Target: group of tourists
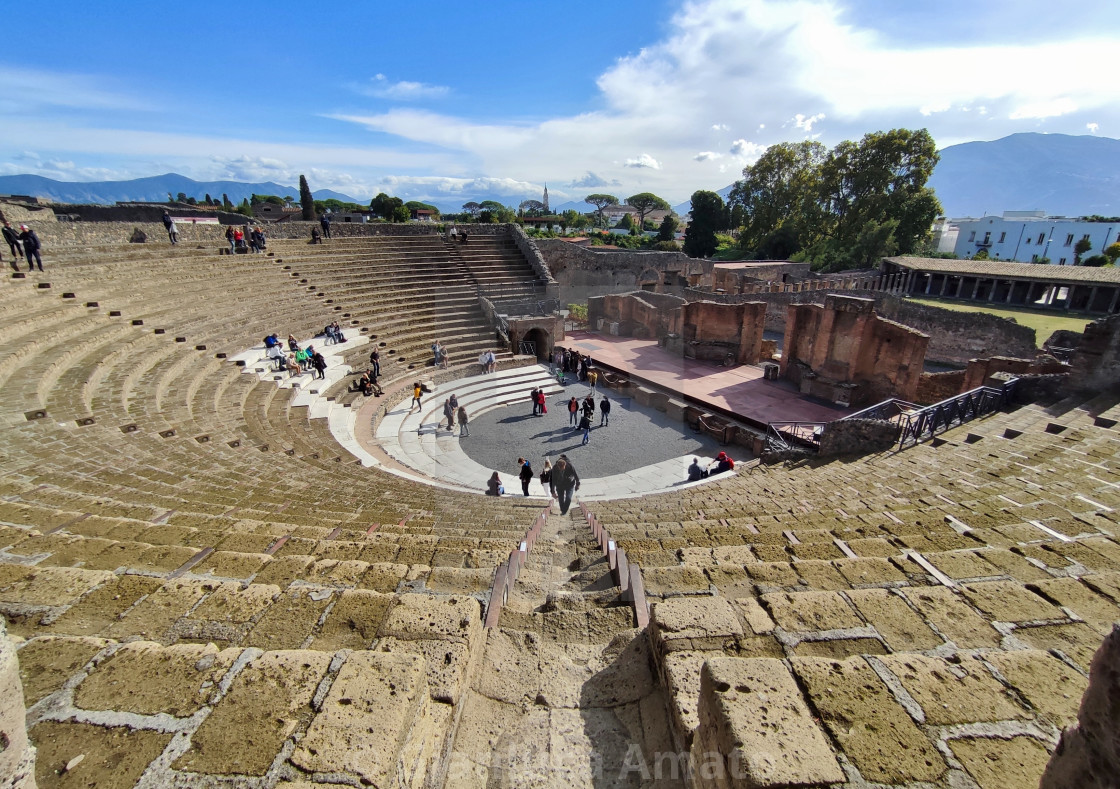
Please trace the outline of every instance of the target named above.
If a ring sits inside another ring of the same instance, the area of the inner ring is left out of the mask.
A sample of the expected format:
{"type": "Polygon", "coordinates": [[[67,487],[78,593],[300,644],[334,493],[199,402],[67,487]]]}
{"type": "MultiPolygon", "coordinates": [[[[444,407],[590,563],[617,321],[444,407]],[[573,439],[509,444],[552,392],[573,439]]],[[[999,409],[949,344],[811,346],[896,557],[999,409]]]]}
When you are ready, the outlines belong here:
{"type": "Polygon", "coordinates": [[[459,437],[469,436],[468,421],[468,414],[465,406],[461,405],[453,392],[450,397],[446,399],[443,408],[444,417],[447,421],[447,430],[453,433],[457,419],[460,427],[459,437]]]}
{"type": "MultiPolygon", "coordinates": [[[[596,407],[594,395],[589,393],[581,403],[576,396],[572,396],[567,403],[567,408],[569,415],[569,426],[574,426],[583,431],[582,446],[589,443],[596,407]]],[[[598,405],[600,416],[599,427],[608,426],[611,410],[611,403],[608,397],[604,395],[598,405]]]]}
{"type": "Polygon", "coordinates": [[[694,457],[692,463],[688,468],[688,481],[692,482],[707,478],[712,475],[734,470],[734,460],[723,451],[720,451],[715,459],[704,468],[700,466],[699,458],[694,457]]]}
{"type": "Polygon", "coordinates": [[[481,368],[483,374],[495,372],[497,361],[495,353],[492,351],[482,351],[478,358],[478,362],[481,368]]]}
{"type": "MultiPolygon", "coordinates": [[[[573,492],[580,489],[580,477],[565,454],[561,454],[554,465],[546,458],[542,472],[539,476],[542,486],[549,489],[550,494],[557,498],[561,514],[566,514],[570,506],[573,492]]],[[[517,460],[519,469],[518,474],[524,496],[529,497],[529,485],[536,475],[529,460],[519,456],[517,460]]],[[[496,470],[488,481],[486,494],[493,496],[505,495],[506,491],[499,474],[496,470]]]]}
{"type": "Polygon", "coordinates": [[[287,352],[283,343],[275,333],[264,338],[264,344],[268,358],[273,361],[277,372],[287,371],[290,378],[311,371],[314,378],[325,379],[325,371],[328,366],[325,357],[310,344],[306,348],[302,348],[294,336],[289,334],[287,340],[287,352]]]}
{"type": "Polygon", "coordinates": [[[466,244],[468,240],[468,234],[466,230],[459,231],[456,226],[452,226],[448,234],[450,241],[457,241],[461,244],[466,244]]]}
{"type": "Polygon", "coordinates": [[[433,357],[433,365],[438,368],[447,369],[449,364],[449,358],[445,347],[441,344],[439,340],[435,340],[431,346],[431,350],[433,357]]]}
{"type": "MultiPolygon", "coordinates": [[[[240,251],[248,251],[254,253],[263,252],[266,248],[266,238],[261,227],[250,228],[247,234],[242,228],[229,225],[224,236],[229,244],[230,254],[236,254],[240,251]]],[[[170,237],[174,223],[172,222],[168,230],[170,237]]],[[[165,211],[165,226],[170,219],[165,211]]],[[[177,233],[172,243],[177,243],[177,233]]]]}
{"type": "MultiPolygon", "coordinates": [[[[41,243],[36,233],[25,224],[21,224],[18,232],[10,225],[8,221],[4,219],[2,230],[4,241],[8,244],[12,257],[10,264],[14,271],[19,272],[18,260],[25,259],[29,266],[28,271],[33,271],[37,263],[39,271],[44,271],[40,255],[41,243]]],[[[0,254],[0,261],[2,261],[2,254],[0,254]]]]}
{"type": "Polygon", "coordinates": [[[553,370],[565,373],[575,373],[579,381],[588,383],[594,390],[599,373],[594,369],[594,362],[592,358],[579,352],[560,348],[556,348],[553,352],[551,359],[553,370]]]}
{"type": "Polygon", "coordinates": [[[377,381],[381,374],[380,363],[380,353],[376,344],[370,354],[368,369],[362,372],[350,391],[358,391],[367,397],[373,396],[380,397],[385,393],[377,381]]]}

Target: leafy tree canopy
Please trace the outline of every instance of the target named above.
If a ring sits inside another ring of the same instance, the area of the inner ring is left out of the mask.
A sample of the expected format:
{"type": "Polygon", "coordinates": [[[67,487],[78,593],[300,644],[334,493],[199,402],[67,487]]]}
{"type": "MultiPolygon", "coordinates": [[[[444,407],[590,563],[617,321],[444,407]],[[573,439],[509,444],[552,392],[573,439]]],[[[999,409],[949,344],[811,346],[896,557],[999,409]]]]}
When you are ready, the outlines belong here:
{"type": "Polygon", "coordinates": [[[657,241],[674,242],[676,232],[679,227],[679,222],[675,216],[668,214],[664,219],[658,229],[657,241]]]}
{"type": "Polygon", "coordinates": [[[651,212],[655,210],[670,210],[670,206],[666,200],[648,192],[633,195],[627,198],[626,203],[637,211],[639,216],[639,227],[644,225],[645,217],[651,212]]]}
{"type": "Polygon", "coordinates": [[[770,147],[756,163],[745,168],[731,195],[733,219],[741,218],[740,245],[756,253],[779,246],[814,262],[834,269],[873,265],[887,250],[906,255],[922,248],[941,206],[926,184],[939,158],[932,138],[926,130],[898,129],[867,134],[858,142],[843,141],[830,151],[818,142],[784,143],[770,147]],[[742,206],[742,213],[736,218],[734,206],[742,206]]]}
{"type": "Polygon", "coordinates": [[[403,207],[403,202],[400,198],[390,196],[382,192],[377,195],[372,199],[369,207],[374,214],[387,220],[394,221],[394,217],[398,208],[403,207]]]}
{"type": "Polygon", "coordinates": [[[616,196],[604,193],[595,193],[585,197],[583,201],[589,204],[595,206],[598,216],[598,226],[602,227],[604,224],[604,211],[607,206],[618,204],[619,200],[616,196]]]}

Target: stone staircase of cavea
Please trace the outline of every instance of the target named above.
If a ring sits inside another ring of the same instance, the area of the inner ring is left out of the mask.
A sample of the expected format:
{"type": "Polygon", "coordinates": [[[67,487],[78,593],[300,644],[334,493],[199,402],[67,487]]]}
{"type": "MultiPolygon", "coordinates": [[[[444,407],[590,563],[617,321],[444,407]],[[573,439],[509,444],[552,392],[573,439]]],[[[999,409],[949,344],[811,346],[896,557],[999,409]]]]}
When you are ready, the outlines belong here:
{"type": "MultiPolygon", "coordinates": [[[[496,577],[542,514],[543,501],[450,490],[356,462],[295,387],[239,367],[233,358],[271,332],[312,338],[330,319],[385,340],[393,376],[408,382],[437,329],[412,327],[404,307],[370,295],[364,314],[341,282],[360,261],[314,248],[304,265],[263,256],[218,256],[218,240],[207,244],[45,246],[45,273],[0,280],[0,603],[8,636],[0,657],[0,785],[19,785],[32,758],[39,787],[591,787],[1035,789],[1062,740],[1062,757],[1089,753],[1092,765],[1112,765],[1096,748],[1107,730],[1110,657],[1093,657],[1120,618],[1120,397],[1105,392],[1028,405],[971,422],[911,449],[828,463],[740,464],[736,475],[669,493],[597,501],[546,517],[493,627],[484,626],[496,577]],[[647,625],[618,587],[593,526],[637,565],[649,604],[647,625]],[[1082,699],[1092,673],[1102,692],[1082,699]]],[[[1047,773],[1095,789],[1117,775],[1066,764],[1047,773]]],[[[347,409],[341,377],[323,393],[347,409]]],[[[340,351],[355,368],[368,347],[340,351]]]]}

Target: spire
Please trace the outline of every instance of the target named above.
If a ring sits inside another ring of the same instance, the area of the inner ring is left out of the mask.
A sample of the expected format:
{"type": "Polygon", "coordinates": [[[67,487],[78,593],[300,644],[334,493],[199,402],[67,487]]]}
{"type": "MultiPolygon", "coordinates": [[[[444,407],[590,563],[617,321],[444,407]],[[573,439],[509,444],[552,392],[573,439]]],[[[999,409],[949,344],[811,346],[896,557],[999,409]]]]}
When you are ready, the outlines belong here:
{"type": "Polygon", "coordinates": [[[548,194],[547,183],[544,188],[543,199],[543,209],[546,214],[550,213],[549,200],[548,194]]]}

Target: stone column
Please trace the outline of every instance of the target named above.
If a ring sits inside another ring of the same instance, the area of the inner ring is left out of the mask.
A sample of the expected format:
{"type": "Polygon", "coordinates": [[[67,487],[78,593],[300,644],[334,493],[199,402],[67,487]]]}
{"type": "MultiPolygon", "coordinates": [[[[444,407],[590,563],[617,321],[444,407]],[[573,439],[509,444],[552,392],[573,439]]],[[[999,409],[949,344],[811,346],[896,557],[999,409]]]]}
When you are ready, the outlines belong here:
{"type": "Polygon", "coordinates": [[[978,275],[975,280],[973,291],[970,300],[976,300],[978,296],[979,288],[981,279],[978,275]]]}
{"type": "Polygon", "coordinates": [[[1120,297],[1120,288],[1115,288],[1113,291],[1113,295],[1108,309],[1108,313],[1111,314],[1115,313],[1117,305],[1118,297],[1120,297]]]}
{"type": "Polygon", "coordinates": [[[1016,284],[1014,280],[1009,280],[1008,282],[1009,288],[1007,296],[1005,300],[1005,304],[1011,304],[1014,293],[1015,285],[1016,284]]]}
{"type": "Polygon", "coordinates": [[[928,296],[931,292],[933,277],[932,273],[927,272],[925,276],[927,277],[926,284],[924,293],[928,296]]]}
{"type": "Polygon", "coordinates": [[[1093,306],[1096,300],[1096,297],[1098,293],[1098,286],[1095,285],[1090,288],[1090,293],[1087,305],[1087,311],[1093,311],[1093,306]]]}
{"type": "Polygon", "coordinates": [[[7,638],[4,622],[0,616],[0,740],[4,747],[0,749],[0,789],[36,789],[35,774],[35,749],[28,741],[25,722],[26,712],[15,647],[7,638]]]}
{"type": "Polygon", "coordinates": [[[946,293],[950,279],[950,275],[946,274],[942,274],[943,278],[942,286],[939,293],[939,297],[944,297],[946,293]]]}

